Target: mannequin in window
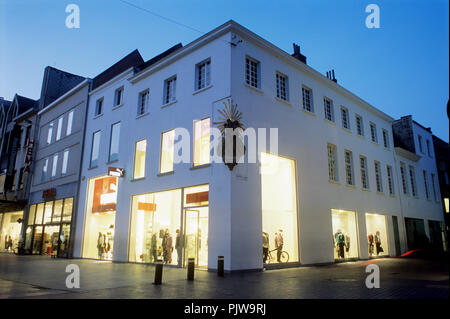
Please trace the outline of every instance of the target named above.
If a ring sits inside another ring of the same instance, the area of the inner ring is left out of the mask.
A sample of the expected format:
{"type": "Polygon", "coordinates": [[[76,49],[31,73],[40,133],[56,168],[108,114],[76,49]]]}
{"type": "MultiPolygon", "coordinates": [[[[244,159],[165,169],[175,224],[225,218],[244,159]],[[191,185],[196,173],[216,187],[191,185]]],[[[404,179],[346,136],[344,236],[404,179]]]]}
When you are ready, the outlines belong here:
{"type": "Polygon", "coordinates": [[[177,228],[176,233],[175,249],[177,253],[177,261],[179,262],[181,255],[180,247],[181,249],[180,242],[180,230],[178,229],[177,228]]]}
{"type": "Polygon", "coordinates": [[[345,251],[348,255],[349,252],[350,246],[350,238],[347,233],[346,235],[345,233],[345,251]]]}
{"type": "Polygon", "coordinates": [[[101,259],[104,252],[104,237],[100,231],[99,234],[97,242],[98,254],[98,258],[101,259]]]}
{"type": "Polygon", "coordinates": [[[279,231],[275,233],[275,247],[277,251],[277,262],[281,262],[280,257],[281,259],[282,250],[284,242],[283,243],[282,229],[279,229],[279,231]]]}
{"type": "Polygon", "coordinates": [[[168,264],[172,263],[173,242],[173,240],[168,229],[166,229],[165,232],[163,239],[163,245],[162,243],[163,253],[164,263],[168,264]]]}
{"type": "Polygon", "coordinates": [[[381,245],[381,239],[380,232],[378,231],[376,231],[375,240],[376,250],[376,254],[378,257],[379,253],[380,253],[384,251],[381,245]]]}
{"type": "Polygon", "coordinates": [[[156,233],[153,232],[151,239],[150,252],[151,260],[152,262],[156,262],[157,260],[157,238],[156,233]]]}
{"type": "Polygon", "coordinates": [[[374,254],[374,237],[372,233],[369,233],[368,238],[369,252],[369,256],[373,256],[374,254]]]}
{"type": "Polygon", "coordinates": [[[267,261],[269,249],[269,234],[267,232],[263,232],[262,234],[263,238],[262,242],[263,252],[263,263],[266,263],[267,261]]]}
{"type": "Polygon", "coordinates": [[[338,258],[343,258],[345,257],[344,253],[345,241],[345,237],[341,230],[339,229],[335,235],[335,237],[337,248],[338,258]]]}

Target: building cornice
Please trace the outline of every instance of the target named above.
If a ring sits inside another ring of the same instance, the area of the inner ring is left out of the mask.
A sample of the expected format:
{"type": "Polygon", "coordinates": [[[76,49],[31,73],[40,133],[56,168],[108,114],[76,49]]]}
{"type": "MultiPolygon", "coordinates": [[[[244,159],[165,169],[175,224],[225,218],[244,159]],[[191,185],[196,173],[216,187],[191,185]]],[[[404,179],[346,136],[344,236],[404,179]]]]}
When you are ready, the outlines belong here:
{"type": "Polygon", "coordinates": [[[119,74],[113,78],[106,82],[101,85],[90,92],[89,95],[90,96],[106,88],[116,82],[125,77],[134,71],[135,68],[134,67],[130,67],[130,68],[119,74]]]}
{"type": "Polygon", "coordinates": [[[403,148],[399,147],[395,147],[395,152],[397,155],[410,160],[414,162],[418,162],[420,160],[421,156],[418,155],[403,148]]]}

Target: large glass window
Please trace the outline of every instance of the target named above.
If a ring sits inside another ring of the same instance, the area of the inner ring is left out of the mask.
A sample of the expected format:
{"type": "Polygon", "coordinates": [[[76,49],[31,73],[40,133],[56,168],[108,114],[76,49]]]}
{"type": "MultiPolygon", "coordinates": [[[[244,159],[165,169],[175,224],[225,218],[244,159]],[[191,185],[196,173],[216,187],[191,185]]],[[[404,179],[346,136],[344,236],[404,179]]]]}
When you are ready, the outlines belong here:
{"type": "Polygon", "coordinates": [[[334,259],[357,258],[358,256],[358,250],[357,237],[358,235],[356,225],[356,213],[353,211],[351,211],[332,209],[332,224],[333,232],[334,254],[334,259]]]}
{"type": "Polygon", "coordinates": [[[196,121],[194,123],[194,161],[193,165],[196,166],[210,163],[210,117],[202,120],[196,121]]]}
{"type": "Polygon", "coordinates": [[[1,218],[0,219],[0,228],[1,232],[0,236],[0,252],[16,252],[17,254],[18,245],[20,238],[20,233],[22,224],[18,222],[18,219],[23,217],[23,211],[14,212],[1,214],[0,213],[1,218]]]}
{"type": "Polygon", "coordinates": [[[147,141],[145,140],[141,140],[136,143],[135,150],[134,174],[134,179],[142,178],[145,177],[145,167],[146,153],[147,141]]]}
{"type": "Polygon", "coordinates": [[[91,152],[91,156],[90,167],[95,167],[98,165],[99,151],[100,143],[101,131],[98,131],[93,134],[91,152]]]}
{"type": "Polygon", "coordinates": [[[290,159],[262,152],[261,155],[261,183],[263,240],[263,262],[271,263],[290,262],[298,262],[298,237],[296,182],[295,165],[295,161],[290,159]]]}
{"type": "Polygon", "coordinates": [[[111,128],[111,133],[110,148],[109,159],[110,163],[112,161],[118,160],[119,153],[119,149],[120,129],[120,122],[113,124],[111,128]]]}
{"type": "Polygon", "coordinates": [[[135,262],[143,262],[147,263],[154,262],[159,259],[168,264],[178,265],[181,257],[179,249],[180,239],[181,189],[133,196],[132,205],[132,213],[130,247],[130,251],[129,260],[135,262]]]}
{"type": "Polygon", "coordinates": [[[117,177],[108,177],[93,178],[89,180],[88,191],[86,217],[84,236],[83,255],[84,258],[94,258],[111,260],[113,255],[113,247],[115,219],[117,196],[117,177]]]}
{"type": "Polygon", "coordinates": [[[176,131],[172,130],[170,131],[162,133],[161,152],[160,173],[164,173],[173,171],[174,153],[174,142],[175,132],[176,131]]]}
{"type": "Polygon", "coordinates": [[[385,215],[378,214],[372,213],[366,213],[366,222],[368,243],[369,257],[374,256],[381,256],[389,254],[388,249],[388,235],[386,223],[386,219],[385,215]]]}
{"type": "Polygon", "coordinates": [[[58,118],[57,126],[56,141],[58,141],[61,137],[63,122],[63,118],[62,116],[58,118]]]}
{"type": "Polygon", "coordinates": [[[68,119],[66,131],[66,135],[70,135],[72,132],[72,126],[73,122],[74,110],[71,110],[68,115],[68,119]]]}
{"type": "Polygon", "coordinates": [[[52,218],[53,206],[53,202],[51,201],[49,201],[45,203],[44,210],[44,224],[50,223],[52,218]]]}

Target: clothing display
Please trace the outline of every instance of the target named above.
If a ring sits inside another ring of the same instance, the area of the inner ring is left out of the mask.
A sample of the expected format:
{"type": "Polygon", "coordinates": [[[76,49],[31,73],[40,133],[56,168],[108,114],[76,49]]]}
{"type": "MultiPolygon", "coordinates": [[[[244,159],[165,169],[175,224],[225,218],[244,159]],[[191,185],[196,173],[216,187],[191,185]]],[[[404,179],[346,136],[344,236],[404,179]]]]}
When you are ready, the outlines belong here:
{"type": "Polygon", "coordinates": [[[263,263],[266,263],[268,258],[269,246],[269,234],[265,232],[262,233],[263,241],[262,239],[263,255],[263,263]]]}
{"type": "Polygon", "coordinates": [[[275,247],[277,251],[277,262],[281,262],[281,257],[283,245],[284,244],[283,240],[284,240],[282,235],[282,231],[280,228],[279,232],[275,233],[275,247]]]}
{"type": "Polygon", "coordinates": [[[377,231],[375,237],[376,254],[378,256],[381,252],[385,252],[384,251],[381,245],[381,238],[380,233],[381,232],[377,231]]]}
{"type": "Polygon", "coordinates": [[[348,238],[349,243],[350,241],[349,237],[344,235],[339,229],[335,234],[334,236],[336,247],[337,254],[338,258],[345,258],[346,236],[348,238]]]}

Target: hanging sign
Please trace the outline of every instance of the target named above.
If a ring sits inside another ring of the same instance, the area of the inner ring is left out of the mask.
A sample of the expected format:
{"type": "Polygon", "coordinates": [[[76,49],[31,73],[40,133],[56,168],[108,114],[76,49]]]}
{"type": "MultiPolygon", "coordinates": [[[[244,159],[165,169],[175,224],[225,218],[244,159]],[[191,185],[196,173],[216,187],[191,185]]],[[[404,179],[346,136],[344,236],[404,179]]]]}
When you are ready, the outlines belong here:
{"type": "Polygon", "coordinates": [[[125,172],[124,168],[110,167],[108,167],[108,174],[109,176],[120,177],[124,177],[125,172]]]}

